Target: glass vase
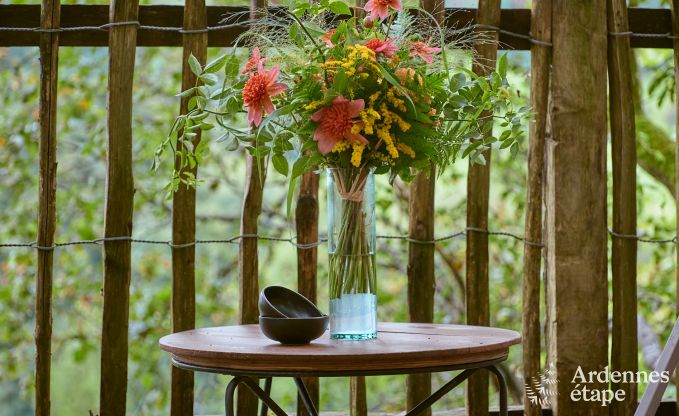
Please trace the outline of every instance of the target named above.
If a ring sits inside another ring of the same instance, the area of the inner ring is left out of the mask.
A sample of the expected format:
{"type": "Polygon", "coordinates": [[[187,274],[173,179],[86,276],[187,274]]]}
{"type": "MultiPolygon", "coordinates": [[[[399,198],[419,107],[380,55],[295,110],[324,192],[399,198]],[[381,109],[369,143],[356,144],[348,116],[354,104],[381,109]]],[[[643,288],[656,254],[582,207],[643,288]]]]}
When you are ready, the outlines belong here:
{"type": "Polygon", "coordinates": [[[330,338],[341,340],[364,340],[377,338],[377,298],[375,249],[376,235],[374,185],[373,170],[362,168],[327,168],[329,278],[330,312],[330,338]]]}

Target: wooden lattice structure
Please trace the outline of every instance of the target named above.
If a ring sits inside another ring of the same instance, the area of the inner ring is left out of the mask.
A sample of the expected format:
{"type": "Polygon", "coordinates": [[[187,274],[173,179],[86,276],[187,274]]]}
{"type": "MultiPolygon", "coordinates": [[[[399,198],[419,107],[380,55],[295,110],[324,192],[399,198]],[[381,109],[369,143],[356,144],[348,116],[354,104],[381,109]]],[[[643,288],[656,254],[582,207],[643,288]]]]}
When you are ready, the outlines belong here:
{"type": "MultiPolygon", "coordinates": [[[[559,374],[573,374],[577,366],[598,371],[608,364],[608,311],[606,167],[608,116],[610,107],[613,185],[612,258],[613,300],[611,370],[637,370],[636,285],[636,166],[635,131],[630,62],[630,47],[673,48],[679,64],[679,29],[679,18],[671,10],[628,9],[624,0],[595,0],[582,5],[566,0],[533,0],[533,10],[501,10],[499,0],[480,0],[478,9],[442,10],[435,1],[423,0],[423,5],[446,25],[470,25],[500,41],[475,45],[476,52],[488,62],[494,62],[498,48],[531,51],[531,104],[536,116],[530,127],[523,289],[523,364],[526,379],[540,371],[540,293],[543,256],[546,263],[548,356],[559,374]]],[[[248,9],[233,7],[206,7],[204,0],[186,0],[185,6],[138,6],[138,0],[113,0],[110,6],[60,5],[59,0],[43,0],[42,5],[0,5],[0,27],[37,28],[42,30],[0,30],[0,46],[39,46],[41,67],[40,121],[40,180],[36,317],[36,415],[50,414],[51,320],[56,181],[57,53],[60,46],[100,46],[109,48],[107,179],[104,237],[115,239],[104,242],[104,305],[101,359],[101,415],[125,415],[127,380],[128,322],[133,194],[132,155],[132,84],[136,46],[182,47],[184,52],[182,86],[185,90],[196,82],[185,59],[192,53],[204,64],[208,46],[228,46],[246,26],[213,30],[223,15],[248,9]],[[63,27],[108,25],[107,30],[56,30],[63,27]],[[143,26],[179,27],[185,30],[149,30],[143,26]]],[[[468,179],[466,281],[466,311],[469,324],[490,324],[488,285],[488,209],[491,163],[470,167],[468,179]]],[[[173,273],[172,322],[175,332],[195,326],[195,190],[182,187],[173,200],[173,273]]],[[[433,319],[435,245],[410,243],[408,267],[410,318],[424,323],[433,319]]],[[[240,323],[256,322],[258,285],[257,238],[243,237],[240,246],[240,323]]],[[[434,236],[434,182],[422,175],[411,185],[410,236],[413,240],[431,240],[434,236]]],[[[318,241],[318,176],[310,172],[303,177],[296,210],[298,243],[318,241]]],[[[242,235],[257,234],[264,179],[253,158],[249,157],[241,230],[242,235]]],[[[172,368],[172,415],[193,414],[193,374],[172,368]]],[[[298,289],[312,299],[316,298],[316,247],[298,249],[298,289]]],[[[570,383],[560,383],[552,406],[564,415],[600,414],[604,410],[598,403],[569,401],[570,383]]],[[[488,412],[488,378],[476,377],[468,383],[468,412],[475,416],[488,412]]],[[[431,388],[427,374],[410,378],[406,398],[412,408],[431,388]]],[[[365,381],[352,379],[351,414],[366,414],[365,381]]],[[[630,400],[613,405],[613,414],[630,415],[636,400],[636,385],[622,384],[630,400]]],[[[242,394],[238,405],[243,414],[254,414],[253,398],[242,394]]],[[[252,0],[252,9],[266,7],[266,0],[252,0]]],[[[540,410],[526,402],[526,414],[540,414],[540,410]]],[[[318,385],[311,382],[313,394],[318,395],[318,385]]]]}

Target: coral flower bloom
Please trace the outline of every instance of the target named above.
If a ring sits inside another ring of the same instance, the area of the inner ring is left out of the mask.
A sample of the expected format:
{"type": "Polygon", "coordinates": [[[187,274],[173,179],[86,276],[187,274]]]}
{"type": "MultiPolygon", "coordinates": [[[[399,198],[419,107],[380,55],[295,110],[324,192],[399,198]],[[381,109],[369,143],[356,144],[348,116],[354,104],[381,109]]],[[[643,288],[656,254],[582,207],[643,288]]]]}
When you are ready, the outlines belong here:
{"type": "Polygon", "coordinates": [[[330,152],[337,143],[344,139],[352,143],[361,144],[367,144],[368,142],[362,135],[351,132],[353,126],[361,121],[355,119],[364,110],[365,106],[364,100],[360,99],[351,101],[341,96],[337,96],[332,102],[330,106],[321,109],[315,112],[312,116],[312,120],[319,123],[317,129],[314,134],[314,140],[318,142],[318,146],[320,153],[324,155],[330,152]]]}
{"type": "Polygon", "coordinates": [[[242,94],[244,103],[248,108],[248,122],[256,127],[261,123],[264,110],[269,114],[276,110],[271,100],[271,97],[279,94],[288,89],[285,84],[276,82],[279,74],[279,67],[277,66],[268,71],[263,68],[263,64],[259,61],[258,68],[258,73],[251,75],[244,85],[242,94]]]}
{"type": "Polygon", "coordinates": [[[393,44],[394,38],[389,38],[383,41],[378,38],[373,38],[366,43],[365,46],[370,49],[376,52],[376,54],[381,53],[384,57],[389,58],[393,57],[398,48],[393,44]]]}
{"type": "Polygon", "coordinates": [[[331,40],[331,38],[335,32],[336,29],[331,29],[322,36],[321,41],[322,39],[328,48],[332,48],[335,46],[334,45],[331,40]]]}
{"type": "Polygon", "coordinates": [[[260,63],[264,63],[268,58],[262,58],[260,51],[257,46],[255,47],[251,56],[246,64],[245,68],[242,72],[242,74],[246,74],[254,71],[258,67],[260,63]]]}
{"type": "Polygon", "coordinates": [[[409,56],[414,57],[419,57],[429,64],[432,64],[433,60],[432,54],[436,53],[441,51],[441,48],[433,47],[428,46],[431,39],[427,43],[419,41],[410,43],[410,51],[409,56]]]}
{"type": "Polygon", "coordinates": [[[382,20],[386,19],[389,12],[389,8],[399,11],[403,10],[402,9],[401,0],[370,0],[365,4],[364,10],[370,13],[370,18],[374,21],[378,16],[382,20]]]}

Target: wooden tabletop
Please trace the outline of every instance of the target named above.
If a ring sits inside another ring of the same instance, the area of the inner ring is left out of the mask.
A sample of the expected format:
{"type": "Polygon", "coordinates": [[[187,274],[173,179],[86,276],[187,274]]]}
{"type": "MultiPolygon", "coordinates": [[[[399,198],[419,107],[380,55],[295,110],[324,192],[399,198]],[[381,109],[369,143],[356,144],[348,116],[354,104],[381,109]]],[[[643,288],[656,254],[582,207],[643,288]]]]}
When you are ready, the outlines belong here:
{"type": "Polygon", "coordinates": [[[379,323],[378,328],[378,339],[365,341],[338,341],[329,339],[328,332],[308,345],[284,345],[266,338],[260,331],[258,325],[244,325],[196,329],[168,335],[160,339],[160,348],[171,353],[176,361],[194,366],[209,367],[228,374],[253,372],[309,374],[324,375],[356,373],[378,373],[383,374],[413,372],[420,369],[434,371],[445,368],[464,367],[470,364],[503,359],[508,353],[509,346],[520,343],[521,338],[518,332],[498,328],[457,325],[406,323],[379,323]]]}

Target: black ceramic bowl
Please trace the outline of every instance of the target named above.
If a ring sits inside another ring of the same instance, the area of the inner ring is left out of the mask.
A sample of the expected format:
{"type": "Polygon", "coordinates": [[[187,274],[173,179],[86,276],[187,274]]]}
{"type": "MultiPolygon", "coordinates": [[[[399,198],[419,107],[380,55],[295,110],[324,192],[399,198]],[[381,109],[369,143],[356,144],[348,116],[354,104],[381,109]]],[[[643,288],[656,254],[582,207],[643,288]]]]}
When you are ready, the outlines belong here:
{"type": "Polygon", "coordinates": [[[306,344],[320,337],[326,330],[328,326],[329,318],[326,314],[319,317],[293,318],[282,318],[259,316],[259,323],[260,329],[264,335],[271,339],[279,342],[283,344],[306,344]]]}
{"type": "Polygon", "coordinates": [[[295,318],[322,317],[322,313],[314,304],[301,294],[287,288],[280,286],[267,286],[260,293],[258,304],[261,317],[295,318]]]}

